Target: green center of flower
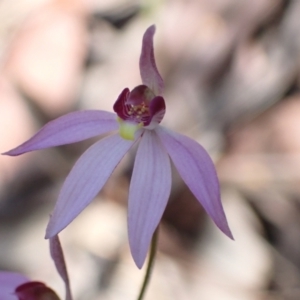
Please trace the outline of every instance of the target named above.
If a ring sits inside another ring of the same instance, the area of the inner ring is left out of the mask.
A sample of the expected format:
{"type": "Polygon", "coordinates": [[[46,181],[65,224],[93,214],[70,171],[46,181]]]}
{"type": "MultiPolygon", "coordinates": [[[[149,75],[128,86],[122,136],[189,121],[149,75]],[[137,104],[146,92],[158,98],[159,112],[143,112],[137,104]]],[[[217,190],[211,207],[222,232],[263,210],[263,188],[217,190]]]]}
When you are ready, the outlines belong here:
{"type": "Polygon", "coordinates": [[[139,124],[127,121],[125,121],[118,117],[119,127],[119,133],[121,137],[127,140],[134,140],[135,136],[135,132],[139,129],[143,127],[143,123],[139,123],[139,124]]]}

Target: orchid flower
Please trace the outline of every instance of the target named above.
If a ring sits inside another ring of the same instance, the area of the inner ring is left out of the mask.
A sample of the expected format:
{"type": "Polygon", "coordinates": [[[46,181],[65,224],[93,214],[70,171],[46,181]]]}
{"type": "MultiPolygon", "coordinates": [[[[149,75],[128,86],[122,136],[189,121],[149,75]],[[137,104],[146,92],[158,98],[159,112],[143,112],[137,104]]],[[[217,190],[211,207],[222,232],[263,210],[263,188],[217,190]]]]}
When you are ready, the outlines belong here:
{"type": "Polygon", "coordinates": [[[152,236],[161,219],[169,198],[171,187],[171,175],[170,158],[184,181],[196,198],[202,205],[208,214],[223,233],[232,238],[220,198],[219,184],[214,165],[204,148],[192,139],[167,129],[160,125],[166,110],[165,102],[162,96],[164,85],[163,81],[157,69],[154,56],[153,41],[156,26],[152,25],[146,31],[143,37],[142,48],[140,59],[140,73],[143,84],[136,87],[132,90],[125,88],[116,101],[113,107],[116,114],[104,111],[95,110],[72,112],[48,123],[28,141],[4,154],[14,156],[31,151],[80,141],[98,135],[118,130],[119,131],[95,143],[80,157],[66,179],[60,193],[46,231],[46,238],[50,238],[62,230],[88,205],[102,188],[120,161],[133,145],[139,143],[129,190],[128,209],[128,233],[131,252],[136,265],[141,268],[144,262],[152,236]]]}
{"type": "MultiPolygon", "coordinates": [[[[48,287],[43,283],[38,281],[31,281],[26,277],[21,274],[12,272],[0,272],[0,299],[3,300],[58,300],[60,299],[53,290],[48,287]]],[[[49,239],[50,245],[50,253],[53,260],[56,268],[59,274],[63,280],[65,284],[66,294],[66,300],[72,300],[68,275],[65,263],[64,257],[61,246],[58,236],[55,236],[49,239]]]]}

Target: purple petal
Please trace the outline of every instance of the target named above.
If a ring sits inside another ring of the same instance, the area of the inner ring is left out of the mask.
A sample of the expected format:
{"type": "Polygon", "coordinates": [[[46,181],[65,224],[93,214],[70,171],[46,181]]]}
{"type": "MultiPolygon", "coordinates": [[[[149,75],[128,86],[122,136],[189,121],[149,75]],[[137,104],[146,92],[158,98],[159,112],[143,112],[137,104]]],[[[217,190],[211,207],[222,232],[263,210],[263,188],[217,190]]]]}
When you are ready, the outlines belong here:
{"type": "Polygon", "coordinates": [[[18,273],[8,272],[0,272],[0,299],[3,300],[17,300],[18,298],[15,294],[15,289],[20,285],[24,283],[29,281],[26,277],[18,273]]]}
{"type": "Polygon", "coordinates": [[[216,224],[228,237],[233,238],[227,222],[220,198],[220,192],[218,179],[213,162],[204,148],[192,139],[174,132],[168,131],[160,126],[156,131],[172,160],[175,166],[182,178],[194,195],[214,221],[216,224]]]}
{"type": "Polygon", "coordinates": [[[103,139],[93,145],[80,157],[67,177],[61,191],[46,231],[46,238],[52,237],[58,233],[70,223],[93,199],[101,189],[119,162],[130,148],[134,142],[122,139],[118,134],[116,134],[103,139]]]}
{"type": "Polygon", "coordinates": [[[155,132],[151,130],[145,130],[140,143],[137,153],[130,185],[128,209],[128,224],[130,249],[134,260],[137,266],[141,268],[144,262],[152,236],[161,219],[163,213],[167,204],[171,188],[171,171],[169,158],[167,153],[161,144],[155,132]]]}
{"type": "Polygon", "coordinates": [[[73,299],[71,293],[69,278],[66,266],[62,249],[58,235],[53,236],[55,237],[49,239],[50,247],[50,253],[53,260],[55,264],[57,270],[59,274],[63,280],[65,284],[66,294],[66,300],[71,300],[73,299]]]}
{"type": "Polygon", "coordinates": [[[146,31],[143,37],[142,48],[140,59],[140,72],[143,84],[149,87],[156,95],[160,95],[163,93],[164,85],[163,81],[157,69],[155,61],[153,45],[153,38],[155,31],[155,25],[151,25],[146,31]]]}
{"type": "Polygon", "coordinates": [[[73,143],[114,130],[118,129],[118,124],[116,120],[116,115],[113,113],[102,111],[91,110],[89,111],[79,111],[70,113],[56,119],[48,123],[30,139],[21,145],[3,154],[12,156],[16,156],[27,152],[51,147],[61,145],[73,143]]]}

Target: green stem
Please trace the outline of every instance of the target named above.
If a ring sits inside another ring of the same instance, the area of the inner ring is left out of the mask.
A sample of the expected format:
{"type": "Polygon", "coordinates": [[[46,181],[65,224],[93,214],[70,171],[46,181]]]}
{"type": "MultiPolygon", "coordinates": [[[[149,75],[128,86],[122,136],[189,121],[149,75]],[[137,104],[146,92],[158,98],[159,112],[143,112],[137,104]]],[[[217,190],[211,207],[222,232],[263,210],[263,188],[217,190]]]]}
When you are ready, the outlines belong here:
{"type": "Polygon", "coordinates": [[[155,256],[157,247],[158,235],[158,226],[154,233],[152,238],[150,251],[147,268],[143,283],[138,299],[138,300],[142,300],[144,297],[146,289],[149,283],[152,272],[153,267],[155,260],[155,256]]]}

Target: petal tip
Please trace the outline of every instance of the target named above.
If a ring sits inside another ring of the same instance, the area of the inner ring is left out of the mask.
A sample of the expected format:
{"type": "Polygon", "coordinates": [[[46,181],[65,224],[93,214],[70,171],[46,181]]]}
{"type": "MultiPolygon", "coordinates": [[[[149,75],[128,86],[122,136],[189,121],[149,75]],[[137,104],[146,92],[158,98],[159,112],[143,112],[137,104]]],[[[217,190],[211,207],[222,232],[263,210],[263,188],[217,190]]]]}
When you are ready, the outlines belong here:
{"type": "Polygon", "coordinates": [[[227,223],[227,222],[226,220],[226,224],[224,224],[220,225],[216,223],[217,227],[229,238],[234,241],[235,240],[231,231],[227,223]]]}
{"type": "Polygon", "coordinates": [[[130,231],[129,233],[129,241],[130,251],[135,264],[138,268],[138,269],[142,269],[143,266],[146,259],[147,253],[147,248],[144,250],[143,250],[137,245],[137,241],[133,239],[130,238],[130,231]]]}
{"type": "Polygon", "coordinates": [[[19,156],[17,155],[21,154],[16,151],[14,150],[16,149],[14,149],[1,153],[1,155],[12,156],[19,156]]]}
{"type": "Polygon", "coordinates": [[[53,230],[53,229],[50,222],[51,222],[51,220],[48,224],[47,229],[46,227],[45,239],[51,239],[58,235],[58,233],[62,230],[53,230]]]}
{"type": "Polygon", "coordinates": [[[149,26],[146,30],[145,34],[149,32],[152,34],[154,34],[156,30],[156,26],[157,25],[153,24],[149,26]]]}
{"type": "Polygon", "coordinates": [[[137,268],[141,270],[143,266],[143,263],[139,263],[135,262],[135,263],[137,267],[137,268]]]}
{"type": "Polygon", "coordinates": [[[235,239],[231,231],[228,229],[227,232],[223,232],[232,240],[235,241],[235,239]]]}
{"type": "Polygon", "coordinates": [[[163,93],[164,85],[163,80],[157,68],[155,60],[154,53],[153,40],[156,29],[155,25],[150,25],[152,26],[148,27],[144,34],[142,42],[142,49],[140,59],[140,71],[141,77],[143,84],[149,87],[153,91],[155,95],[160,95],[163,93]]]}
{"type": "Polygon", "coordinates": [[[52,235],[46,231],[45,238],[46,239],[50,239],[54,237],[54,235],[52,235]]]}
{"type": "Polygon", "coordinates": [[[144,258],[140,256],[131,255],[133,256],[134,263],[136,264],[136,265],[138,269],[142,269],[143,266],[145,261],[145,258],[144,258]]]}

